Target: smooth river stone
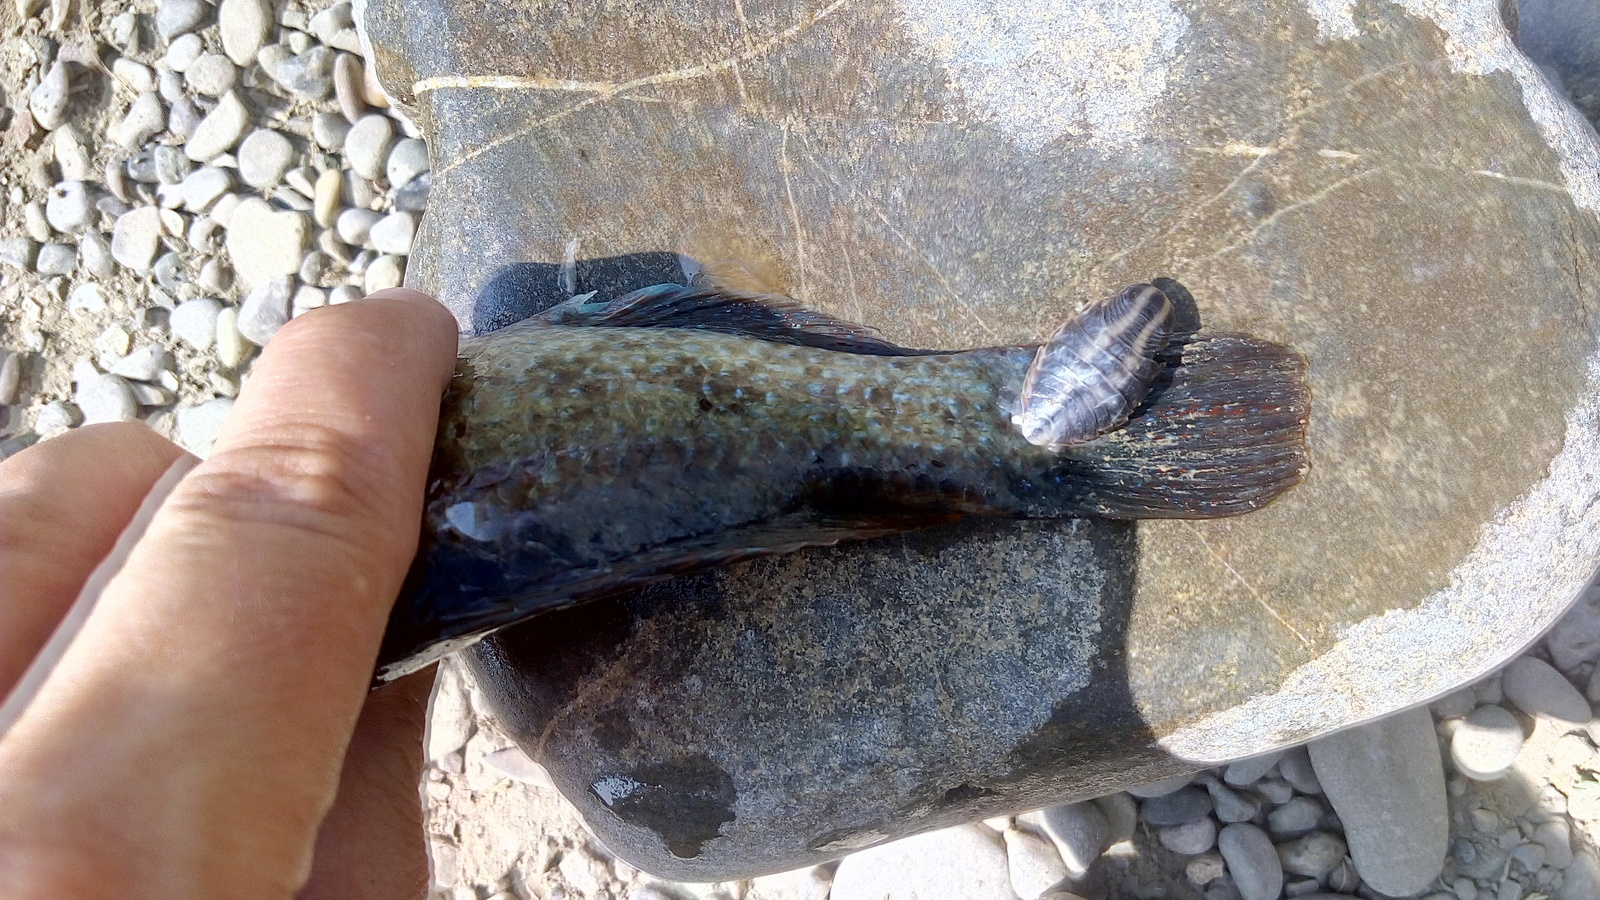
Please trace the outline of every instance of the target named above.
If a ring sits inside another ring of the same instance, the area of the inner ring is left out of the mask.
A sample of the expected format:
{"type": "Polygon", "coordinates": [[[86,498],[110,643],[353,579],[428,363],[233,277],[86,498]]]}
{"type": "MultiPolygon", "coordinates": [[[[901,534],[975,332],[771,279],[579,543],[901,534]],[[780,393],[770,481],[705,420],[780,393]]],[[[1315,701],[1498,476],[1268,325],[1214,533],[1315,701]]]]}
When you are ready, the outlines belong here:
{"type": "Polygon", "coordinates": [[[409,284],[439,294],[469,333],[494,329],[575,292],[607,296],[684,275],[683,261],[748,260],[775,288],[910,346],[956,348],[1040,340],[1079,302],[1161,275],[1186,285],[1208,330],[1246,332],[1293,346],[1308,359],[1312,398],[1308,479],[1265,511],[1219,521],[983,523],[751,562],[546,616],[472,653],[501,718],[613,851],[651,872],[697,882],[795,868],[908,833],[1087,797],[1295,744],[1443,694],[1503,664],[1558,618],[1600,563],[1600,380],[1595,341],[1600,157],[1588,126],[1516,48],[1489,3],[1277,4],[1069,3],[757,3],[713,8],[683,0],[634,5],[373,0],[363,8],[377,73],[399,107],[429,128],[435,190],[410,260],[409,284]]]}

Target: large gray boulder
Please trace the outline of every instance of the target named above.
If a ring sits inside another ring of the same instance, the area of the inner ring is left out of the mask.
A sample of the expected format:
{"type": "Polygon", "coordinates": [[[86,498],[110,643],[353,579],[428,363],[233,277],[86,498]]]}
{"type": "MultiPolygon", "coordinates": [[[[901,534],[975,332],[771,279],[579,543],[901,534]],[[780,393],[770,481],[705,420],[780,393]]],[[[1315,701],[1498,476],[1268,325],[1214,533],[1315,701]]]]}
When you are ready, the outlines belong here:
{"type": "Polygon", "coordinates": [[[409,270],[413,285],[441,295],[469,332],[492,329],[576,292],[614,294],[724,260],[742,260],[798,299],[911,345],[954,348],[1038,340],[1080,300],[1159,275],[1184,283],[1208,329],[1246,332],[1296,347],[1310,362],[1312,470],[1304,484],[1263,512],[1213,522],[980,523],[745,564],[538,619],[483,644],[470,658],[502,718],[615,852],[654,873],[698,882],[794,867],[920,830],[1081,798],[1310,739],[1445,692],[1494,668],[1535,638],[1576,596],[1600,557],[1600,438],[1595,341],[1600,158],[1593,131],[1515,47],[1492,2],[1241,4],[1219,2],[792,2],[601,4],[368,0],[364,18],[379,76],[432,138],[434,189],[409,270]]]}

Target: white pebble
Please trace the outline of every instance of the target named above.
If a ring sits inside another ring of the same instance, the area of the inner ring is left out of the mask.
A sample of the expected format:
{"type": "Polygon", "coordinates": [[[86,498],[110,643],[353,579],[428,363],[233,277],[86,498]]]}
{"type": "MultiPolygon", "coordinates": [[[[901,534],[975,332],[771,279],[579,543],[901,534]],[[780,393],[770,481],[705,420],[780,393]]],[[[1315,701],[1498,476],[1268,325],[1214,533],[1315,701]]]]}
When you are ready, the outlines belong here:
{"type": "Polygon", "coordinates": [[[382,214],[370,209],[345,209],[337,216],[335,227],[336,233],[342,242],[355,246],[371,246],[371,228],[384,218],[382,214]]]}
{"type": "Polygon", "coordinates": [[[332,113],[317,113],[312,120],[312,139],[320,147],[329,151],[337,151],[342,150],[351,126],[342,116],[332,113]]]}
{"type": "Polygon", "coordinates": [[[368,294],[381,290],[401,286],[403,282],[405,261],[403,257],[392,255],[381,255],[364,272],[363,286],[368,294]]]}
{"type": "Polygon", "coordinates": [[[0,406],[10,406],[16,404],[20,395],[22,363],[23,356],[17,352],[0,349],[0,406]]]}
{"type": "Polygon", "coordinates": [[[193,454],[203,457],[209,455],[233,404],[233,400],[229,398],[218,398],[199,405],[177,409],[177,441],[193,454]]]}
{"type": "Polygon", "coordinates": [[[205,96],[220,97],[236,86],[238,79],[238,69],[229,58],[220,54],[204,54],[192,62],[185,72],[185,82],[189,89],[205,96]]]}
{"type": "Polygon", "coordinates": [[[1460,773],[1475,780],[1488,781],[1501,777],[1511,768],[1524,743],[1524,736],[1520,724],[1510,712],[1497,705],[1484,705],[1472,711],[1458,725],[1451,737],[1450,752],[1453,764],[1460,773]]]}
{"type": "Polygon", "coordinates": [[[202,351],[209,349],[215,341],[217,317],[223,307],[216,298],[202,297],[179,304],[171,313],[169,319],[169,328],[174,335],[197,350],[202,351]]]}
{"type": "Polygon", "coordinates": [[[236,274],[248,289],[264,283],[273,277],[297,273],[303,258],[309,248],[312,228],[310,218],[302,212],[276,210],[267,201],[253,197],[239,203],[229,219],[226,246],[236,274]]]}
{"type": "Polygon", "coordinates": [[[338,305],[362,299],[364,292],[359,288],[349,285],[339,285],[330,290],[329,305],[338,305]]]}
{"type": "Polygon", "coordinates": [[[198,162],[210,162],[233,148],[243,137],[250,123],[249,113],[234,91],[229,91],[222,96],[217,105],[202,120],[185,146],[185,155],[198,162]]]}
{"type": "Polygon", "coordinates": [[[271,5],[265,0],[222,0],[218,12],[218,24],[223,46],[229,58],[238,66],[247,66],[254,62],[257,54],[266,42],[274,23],[271,5]]]}
{"type": "Polygon", "coordinates": [[[107,307],[101,289],[98,284],[91,282],[84,282],[73,288],[68,298],[69,310],[75,313],[94,314],[101,312],[107,307]]]}
{"type": "Polygon", "coordinates": [[[17,270],[25,271],[32,268],[38,252],[38,243],[27,237],[18,236],[0,240],[0,262],[17,270]]]}
{"type": "Polygon", "coordinates": [[[171,70],[183,74],[204,52],[204,43],[198,35],[186,34],[179,37],[170,44],[164,58],[165,66],[171,70]]]}
{"type": "Polygon", "coordinates": [[[968,825],[918,835],[846,856],[836,871],[830,896],[831,900],[910,900],[914,898],[961,898],[965,900],[1014,900],[1005,850],[998,835],[980,825],[968,825]]]}
{"type": "Polygon", "coordinates": [[[279,276],[267,280],[249,293],[239,308],[237,327],[241,335],[254,344],[265,346],[273,335],[290,320],[290,306],[293,294],[294,281],[291,277],[279,276]]]}
{"type": "Polygon", "coordinates": [[[1283,750],[1235,761],[1229,764],[1223,774],[1223,780],[1229,785],[1238,787],[1249,786],[1262,778],[1283,757],[1283,750]]]}
{"type": "Polygon", "coordinates": [[[224,367],[232,369],[238,367],[250,354],[254,345],[241,334],[238,327],[238,307],[229,306],[222,309],[216,318],[216,355],[224,367]]]}
{"type": "Polygon", "coordinates": [[[82,412],[84,424],[133,421],[137,416],[138,406],[132,391],[122,378],[109,374],[97,374],[80,382],[75,391],[74,402],[82,412]]]}
{"type": "Polygon", "coordinates": [[[63,125],[54,132],[52,144],[54,155],[61,172],[64,181],[83,181],[89,179],[93,173],[90,151],[83,138],[70,122],[63,125]]]}
{"type": "Polygon", "coordinates": [[[29,96],[29,109],[36,123],[46,130],[53,130],[65,122],[65,116],[70,99],[71,86],[66,62],[58,58],[29,96]]]}
{"type": "Polygon", "coordinates": [[[111,64],[111,72],[114,79],[135,93],[153,91],[156,87],[156,77],[149,67],[125,57],[119,57],[111,64]]]}
{"type": "Polygon", "coordinates": [[[229,170],[211,166],[202,166],[187,174],[181,183],[180,189],[185,207],[191,211],[199,213],[207,211],[219,198],[233,187],[233,178],[229,170]]]}
{"type": "Polygon", "coordinates": [[[314,220],[318,226],[324,228],[333,227],[339,216],[343,180],[340,172],[336,169],[331,169],[322,173],[317,179],[313,188],[313,198],[314,220]]]}
{"type": "Polygon", "coordinates": [[[81,418],[79,411],[70,404],[54,401],[41,407],[34,420],[33,428],[43,438],[53,437],[73,427],[81,418]]]}
{"type": "Polygon", "coordinates": [[[141,93],[131,106],[122,120],[112,132],[113,140],[125,149],[136,149],[164,128],[166,119],[166,113],[160,98],[154,91],[141,93]]]}
{"type": "Polygon", "coordinates": [[[277,185],[293,163],[294,147],[281,133],[268,129],[257,129],[244,139],[237,153],[240,176],[245,183],[255,188],[267,188],[277,185]]]}
{"type": "Polygon", "coordinates": [[[48,243],[40,247],[35,268],[41,275],[66,275],[72,273],[77,265],[78,257],[77,248],[70,244],[48,243]]]}
{"type": "Polygon", "coordinates": [[[1003,837],[1006,846],[1010,884],[1014,892],[1023,900],[1035,900],[1068,877],[1068,872],[1060,856],[1051,842],[1035,834],[1012,827],[1004,830],[1003,837]]]}
{"type": "Polygon", "coordinates": [[[64,233],[75,234],[89,227],[96,220],[97,212],[94,207],[95,197],[87,183],[80,181],[65,181],[55,185],[49,192],[45,208],[46,219],[53,228],[64,233]]]}
{"type": "Polygon", "coordinates": [[[117,262],[139,274],[148,273],[157,251],[162,226],[159,208],[146,206],[134,209],[118,217],[113,232],[110,251],[117,262]]]}
{"type": "Polygon", "coordinates": [[[112,364],[109,368],[110,373],[131,380],[145,382],[155,382],[167,368],[168,358],[165,348],[158,344],[146,344],[134,350],[112,364]]]}
{"type": "Polygon", "coordinates": [[[201,27],[209,18],[211,7],[200,0],[162,0],[156,10],[154,19],[158,34],[166,41],[171,41],[176,37],[187,34],[201,27]]]}
{"type": "Polygon", "coordinates": [[[1070,877],[1081,878],[1108,845],[1109,822],[1103,810],[1090,800],[1048,808],[1040,812],[1042,824],[1046,833],[1054,843],[1067,868],[1070,877]]]}
{"type": "Polygon", "coordinates": [[[345,140],[344,150],[346,158],[355,172],[364,178],[375,179],[384,173],[388,154],[395,138],[393,123],[388,117],[380,114],[371,114],[362,118],[352,127],[345,140]]]}
{"type": "Polygon", "coordinates": [[[386,165],[386,176],[392,187],[399,189],[424,172],[429,171],[428,145],[420,139],[409,138],[398,142],[390,152],[386,165]]]}
{"type": "Polygon", "coordinates": [[[1217,838],[1217,845],[1243,900],[1276,900],[1283,888],[1283,869],[1276,850],[1267,834],[1256,826],[1248,823],[1234,823],[1223,828],[1217,838]]]}
{"type": "Polygon", "coordinates": [[[298,316],[310,310],[326,306],[328,302],[328,297],[326,291],[310,285],[303,284],[294,292],[291,304],[291,316],[298,316]]]}
{"type": "Polygon", "coordinates": [[[1513,661],[1502,673],[1502,687],[1507,699],[1529,715],[1542,715],[1573,724],[1587,723],[1593,716],[1587,700],[1564,676],[1544,661],[1534,657],[1524,656],[1513,661]]]}
{"type": "Polygon", "coordinates": [[[408,255],[415,238],[417,223],[416,214],[404,212],[394,212],[371,225],[369,232],[371,246],[379,252],[403,256],[408,255]]]}

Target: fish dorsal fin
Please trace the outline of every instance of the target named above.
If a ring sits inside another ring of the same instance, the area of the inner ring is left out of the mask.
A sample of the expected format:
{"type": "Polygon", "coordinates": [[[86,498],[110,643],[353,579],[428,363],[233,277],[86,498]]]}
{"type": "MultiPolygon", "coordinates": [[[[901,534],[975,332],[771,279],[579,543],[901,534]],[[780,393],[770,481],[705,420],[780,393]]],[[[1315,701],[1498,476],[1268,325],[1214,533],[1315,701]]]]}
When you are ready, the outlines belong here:
{"type": "Polygon", "coordinates": [[[847,322],[807,308],[787,296],[772,293],[760,294],[699,285],[689,286],[668,283],[643,288],[609,301],[593,301],[593,294],[577,296],[534,317],[547,324],[575,326],[690,329],[744,336],[765,341],[867,355],[898,356],[936,355],[943,352],[903,348],[892,343],[868,326],[847,322]]]}

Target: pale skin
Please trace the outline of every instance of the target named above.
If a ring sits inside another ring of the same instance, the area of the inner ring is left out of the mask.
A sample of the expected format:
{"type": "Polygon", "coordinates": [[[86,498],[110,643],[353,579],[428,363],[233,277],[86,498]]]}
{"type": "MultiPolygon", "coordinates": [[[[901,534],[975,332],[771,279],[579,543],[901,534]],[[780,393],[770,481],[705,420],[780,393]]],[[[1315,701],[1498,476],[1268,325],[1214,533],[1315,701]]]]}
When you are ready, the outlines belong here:
{"type": "MultiPolygon", "coordinates": [[[[296,318],[263,350],[210,456],[178,483],[36,699],[0,743],[0,898],[413,898],[425,895],[427,870],[418,791],[423,721],[431,669],[369,694],[369,681],[386,617],[413,554],[440,397],[453,370],[457,326],[446,310],[424,294],[398,289],[296,318]]],[[[0,696],[8,693],[157,480],[185,451],[140,424],[86,426],[0,462],[0,696]]]]}

